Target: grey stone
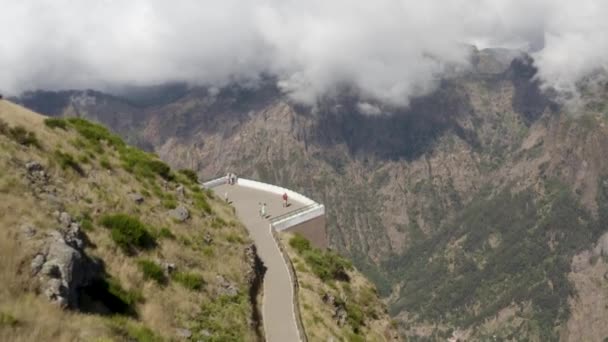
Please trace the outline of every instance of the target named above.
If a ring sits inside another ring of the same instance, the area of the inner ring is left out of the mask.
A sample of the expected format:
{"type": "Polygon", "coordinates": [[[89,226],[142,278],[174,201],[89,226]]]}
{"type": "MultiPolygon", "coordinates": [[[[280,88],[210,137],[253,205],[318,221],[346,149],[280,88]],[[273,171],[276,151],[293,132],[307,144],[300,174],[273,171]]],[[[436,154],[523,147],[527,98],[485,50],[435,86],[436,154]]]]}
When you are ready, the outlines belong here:
{"type": "Polygon", "coordinates": [[[64,238],[67,244],[77,249],[82,250],[84,247],[84,235],[81,230],[81,225],[77,222],[72,222],[69,226],[64,233],[64,238]]]}
{"type": "Polygon", "coordinates": [[[599,238],[596,246],[594,250],[594,254],[598,256],[608,256],[608,233],[605,233],[599,238]]]}
{"type": "Polygon", "coordinates": [[[31,161],[25,164],[27,171],[31,173],[37,171],[43,171],[44,169],[42,165],[39,162],[35,161],[31,161]]]}
{"type": "Polygon", "coordinates": [[[144,198],[140,193],[134,192],[136,193],[130,193],[129,196],[136,204],[141,204],[144,202],[144,198]]]}
{"type": "Polygon", "coordinates": [[[66,307],[68,303],[66,299],[66,292],[61,280],[57,279],[50,279],[46,284],[44,291],[45,295],[49,301],[59,304],[62,307],[66,307]]]}
{"type": "Polygon", "coordinates": [[[162,266],[166,275],[169,275],[173,273],[176,269],[176,265],[173,263],[164,262],[163,261],[162,266]]]}
{"type": "Polygon", "coordinates": [[[36,228],[29,224],[23,224],[20,229],[22,233],[26,238],[30,238],[34,237],[37,231],[36,228]]]}
{"type": "Polygon", "coordinates": [[[30,265],[31,267],[32,272],[34,275],[39,273],[43,266],[45,262],[45,256],[42,254],[37,254],[33,259],[30,265]]]}
{"type": "Polygon", "coordinates": [[[180,222],[182,222],[186,221],[189,217],[189,212],[187,208],[181,205],[176,208],[172,210],[169,211],[169,215],[174,219],[180,222]]]}
{"type": "Polygon", "coordinates": [[[213,243],[213,238],[211,236],[209,232],[205,233],[205,234],[203,239],[205,243],[205,244],[209,245],[213,243]]]}
{"type": "Polygon", "coordinates": [[[185,194],[185,190],[184,186],[180,184],[176,189],[176,192],[179,198],[184,198],[185,194]]]}
{"type": "Polygon", "coordinates": [[[188,339],[192,337],[192,333],[189,329],[183,328],[179,328],[177,329],[176,330],[176,335],[181,338],[188,339]]]}
{"type": "Polygon", "coordinates": [[[225,295],[231,297],[237,296],[238,294],[238,289],[234,284],[230,282],[221,275],[217,275],[216,278],[220,287],[219,290],[220,294],[225,295]]]}
{"type": "Polygon", "coordinates": [[[61,212],[59,217],[59,221],[62,227],[64,228],[68,228],[72,222],[72,219],[70,215],[66,212],[61,212]]]}
{"type": "Polygon", "coordinates": [[[61,272],[58,266],[58,265],[55,264],[51,262],[47,262],[42,266],[41,273],[43,275],[51,278],[58,279],[62,277],[61,272]]]}

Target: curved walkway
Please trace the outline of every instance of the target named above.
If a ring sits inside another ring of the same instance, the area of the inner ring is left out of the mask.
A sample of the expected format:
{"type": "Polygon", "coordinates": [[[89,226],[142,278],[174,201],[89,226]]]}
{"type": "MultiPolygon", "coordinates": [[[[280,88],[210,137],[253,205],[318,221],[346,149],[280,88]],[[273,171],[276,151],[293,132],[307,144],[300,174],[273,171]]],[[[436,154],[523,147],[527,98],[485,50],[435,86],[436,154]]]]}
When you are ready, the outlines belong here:
{"type": "Polygon", "coordinates": [[[271,218],[304,207],[303,203],[290,200],[291,206],[287,208],[283,208],[281,197],[276,194],[237,185],[227,185],[223,184],[212,189],[222,199],[227,191],[229,200],[236,209],[236,213],[240,220],[244,223],[256,245],[258,253],[267,268],[264,279],[262,309],[264,328],[266,340],[270,342],[292,342],[300,341],[295,315],[293,283],[287,265],[271,232],[268,218],[261,218],[259,214],[259,203],[264,201],[267,205],[267,214],[271,218]]]}

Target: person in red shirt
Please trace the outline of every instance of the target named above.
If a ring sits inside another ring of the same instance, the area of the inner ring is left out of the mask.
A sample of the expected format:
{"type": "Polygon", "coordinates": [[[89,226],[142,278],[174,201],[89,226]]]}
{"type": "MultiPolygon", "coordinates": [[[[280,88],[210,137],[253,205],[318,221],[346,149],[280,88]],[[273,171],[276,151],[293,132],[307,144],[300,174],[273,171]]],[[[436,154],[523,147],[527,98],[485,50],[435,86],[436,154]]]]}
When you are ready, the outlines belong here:
{"type": "Polygon", "coordinates": [[[282,197],[283,201],[283,207],[287,207],[288,205],[288,197],[287,193],[284,193],[282,197]]]}

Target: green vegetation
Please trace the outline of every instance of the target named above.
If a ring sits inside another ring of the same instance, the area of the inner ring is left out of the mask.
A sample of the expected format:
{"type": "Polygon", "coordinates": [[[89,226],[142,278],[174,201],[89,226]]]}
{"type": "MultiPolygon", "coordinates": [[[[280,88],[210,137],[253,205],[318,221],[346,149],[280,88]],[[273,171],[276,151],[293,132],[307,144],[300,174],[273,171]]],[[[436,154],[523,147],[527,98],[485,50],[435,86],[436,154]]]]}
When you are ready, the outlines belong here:
{"type": "Polygon", "coordinates": [[[196,172],[192,170],[188,169],[180,169],[178,172],[183,175],[193,183],[198,184],[198,176],[196,172]]]}
{"type": "Polygon", "coordinates": [[[107,278],[106,281],[108,285],[108,292],[118,298],[124,303],[130,307],[134,307],[136,304],[144,301],[143,295],[137,290],[127,290],[122,287],[120,283],[116,279],[112,278],[107,278]]]}
{"type": "Polygon", "coordinates": [[[184,287],[193,291],[200,291],[205,284],[204,280],[202,276],[197,274],[185,272],[177,272],[172,275],[172,279],[184,287]]]}
{"type": "Polygon", "coordinates": [[[164,340],[162,338],[156,335],[153,331],[146,327],[127,318],[119,316],[113,316],[110,322],[110,326],[115,333],[123,337],[125,341],[148,342],[161,342],[164,340]]]}
{"type": "Polygon", "coordinates": [[[112,166],[108,159],[105,156],[100,159],[100,166],[105,169],[110,170],[112,169],[112,166]]]}
{"type": "Polygon", "coordinates": [[[48,127],[53,129],[58,128],[65,130],[67,130],[68,123],[64,119],[58,118],[47,118],[44,120],[44,124],[48,127]]]}
{"type": "Polygon", "coordinates": [[[101,125],[93,123],[81,118],[69,118],[67,120],[71,127],[75,129],[79,134],[95,147],[101,147],[101,142],[106,141],[111,146],[117,148],[124,147],[125,144],[120,137],[111,133],[108,129],[101,125]]]}
{"type": "Polygon", "coordinates": [[[35,133],[27,130],[21,126],[16,126],[11,128],[6,122],[0,120],[0,134],[4,135],[10,138],[20,144],[26,146],[33,146],[38,148],[42,148],[37,138],[35,133]]]}
{"type": "Polygon", "coordinates": [[[84,171],[78,162],[74,158],[71,154],[57,150],[56,150],[53,155],[56,160],[62,169],[65,170],[69,168],[73,170],[77,173],[82,176],[85,174],[84,171]]]}
{"type": "Polygon", "coordinates": [[[142,223],[136,218],[131,217],[125,214],[116,214],[112,215],[106,215],[101,218],[100,224],[105,227],[111,229],[111,236],[113,241],[124,251],[128,253],[132,253],[137,249],[147,249],[155,247],[156,243],[154,237],[149,232],[147,226],[142,223]]]}
{"type": "Polygon", "coordinates": [[[245,340],[247,325],[243,325],[243,322],[239,321],[239,317],[244,317],[249,311],[248,306],[250,305],[246,295],[242,294],[233,297],[227,296],[221,296],[203,304],[197,318],[198,324],[193,330],[194,331],[193,340],[200,339],[206,341],[236,342],[245,340]],[[200,333],[205,329],[212,334],[211,338],[200,333]]]}
{"type": "Polygon", "coordinates": [[[161,266],[154,262],[149,260],[143,259],[138,261],[138,265],[142,274],[143,272],[144,279],[149,280],[155,280],[158,284],[162,285],[166,284],[167,280],[164,271],[161,266]]]}
{"type": "Polygon", "coordinates": [[[18,326],[19,322],[15,317],[10,314],[4,312],[0,312],[0,327],[13,327],[18,326]]]}
{"type": "Polygon", "coordinates": [[[461,215],[431,237],[416,244],[403,255],[391,259],[384,267],[391,270],[405,285],[401,290],[401,299],[390,308],[395,313],[405,310],[419,314],[419,318],[437,321],[447,321],[457,326],[466,327],[477,325],[512,303],[532,302],[531,319],[537,327],[537,333],[542,340],[556,340],[555,326],[566,319],[569,313],[567,300],[574,290],[567,277],[570,270],[570,261],[573,255],[599,237],[601,229],[591,215],[581,208],[573,194],[558,181],[546,181],[546,196],[537,199],[532,191],[513,193],[505,190],[493,196],[483,190],[464,210],[461,215]],[[472,307],[479,308],[473,312],[472,307]]]}
{"type": "Polygon", "coordinates": [[[309,241],[301,235],[296,233],[290,240],[289,243],[303,258],[316,276],[326,282],[330,280],[349,281],[349,277],[347,271],[353,268],[352,264],[346,259],[331,251],[324,251],[314,248],[312,248],[309,241]]]}
{"type": "Polygon", "coordinates": [[[159,238],[174,239],[175,239],[175,235],[172,233],[170,229],[166,227],[162,227],[159,231],[157,235],[159,238]]]}

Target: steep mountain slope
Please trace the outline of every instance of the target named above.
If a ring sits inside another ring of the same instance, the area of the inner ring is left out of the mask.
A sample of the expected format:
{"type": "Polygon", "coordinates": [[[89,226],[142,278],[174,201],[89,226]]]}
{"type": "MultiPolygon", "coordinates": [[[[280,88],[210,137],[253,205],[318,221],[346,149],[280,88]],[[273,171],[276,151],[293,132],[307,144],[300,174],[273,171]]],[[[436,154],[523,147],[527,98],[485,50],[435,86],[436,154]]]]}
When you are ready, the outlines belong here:
{"type": "Polygon", "coordinates": [[[172,171],[155,157],[129,147],[102,127],[79,120],[50,120],[5,101],[0,101],[0,278],[4,281],[0,293],[0,340],[10,341],[130,340],[147,341],[172,340],[191,335],[202,340],[256,340],[259,333],[254,317],[255,291],[250,298],[250,290],[262,277],[253,267],[255,253],[246,233],[228,206],[204,193],[184,174],[172,171]]]}
{"type": "MultiPolygon", "coordinates": [[[[391,313],[400,320],[402,333],[411,338],[444,339],[453,335],[471,339],[496,335],[506,339],[543,340],[596,340],[608,336],[605,325],[594,324],[605,313],[608,300],[603,277],[605,247],[605,180],[606,174],[608,84],[582,83],[579,108],[560,107],[537,83],[532,59],[500,51],[476,52],[471,72],[443,82],[435,93],[413,101],[408,109],[388,108],[379,104],[364,103],[346,90],[342,98],[324,99],[316,108],[304,108],[291,104],[270,82],[255,89],[234,86],[215,91],[194,88],[172,103],[143,108],[134,132],[120,125],[115,128],[126,136],[134,135],[172,165],[196,169],[204,178],[230,171],[300,190],[327,205],[331,244],[351,257],[357,267],[369,276],[391,303],[391,313]],[[596,302],[591,310],[584,306],[596,302]]],[[[97,106],[82,106],[80,114],[95,113],[100,121],[113,124],[97,106]]],[[[130,121],[135,114],[120,112],[130,121]]]]}

